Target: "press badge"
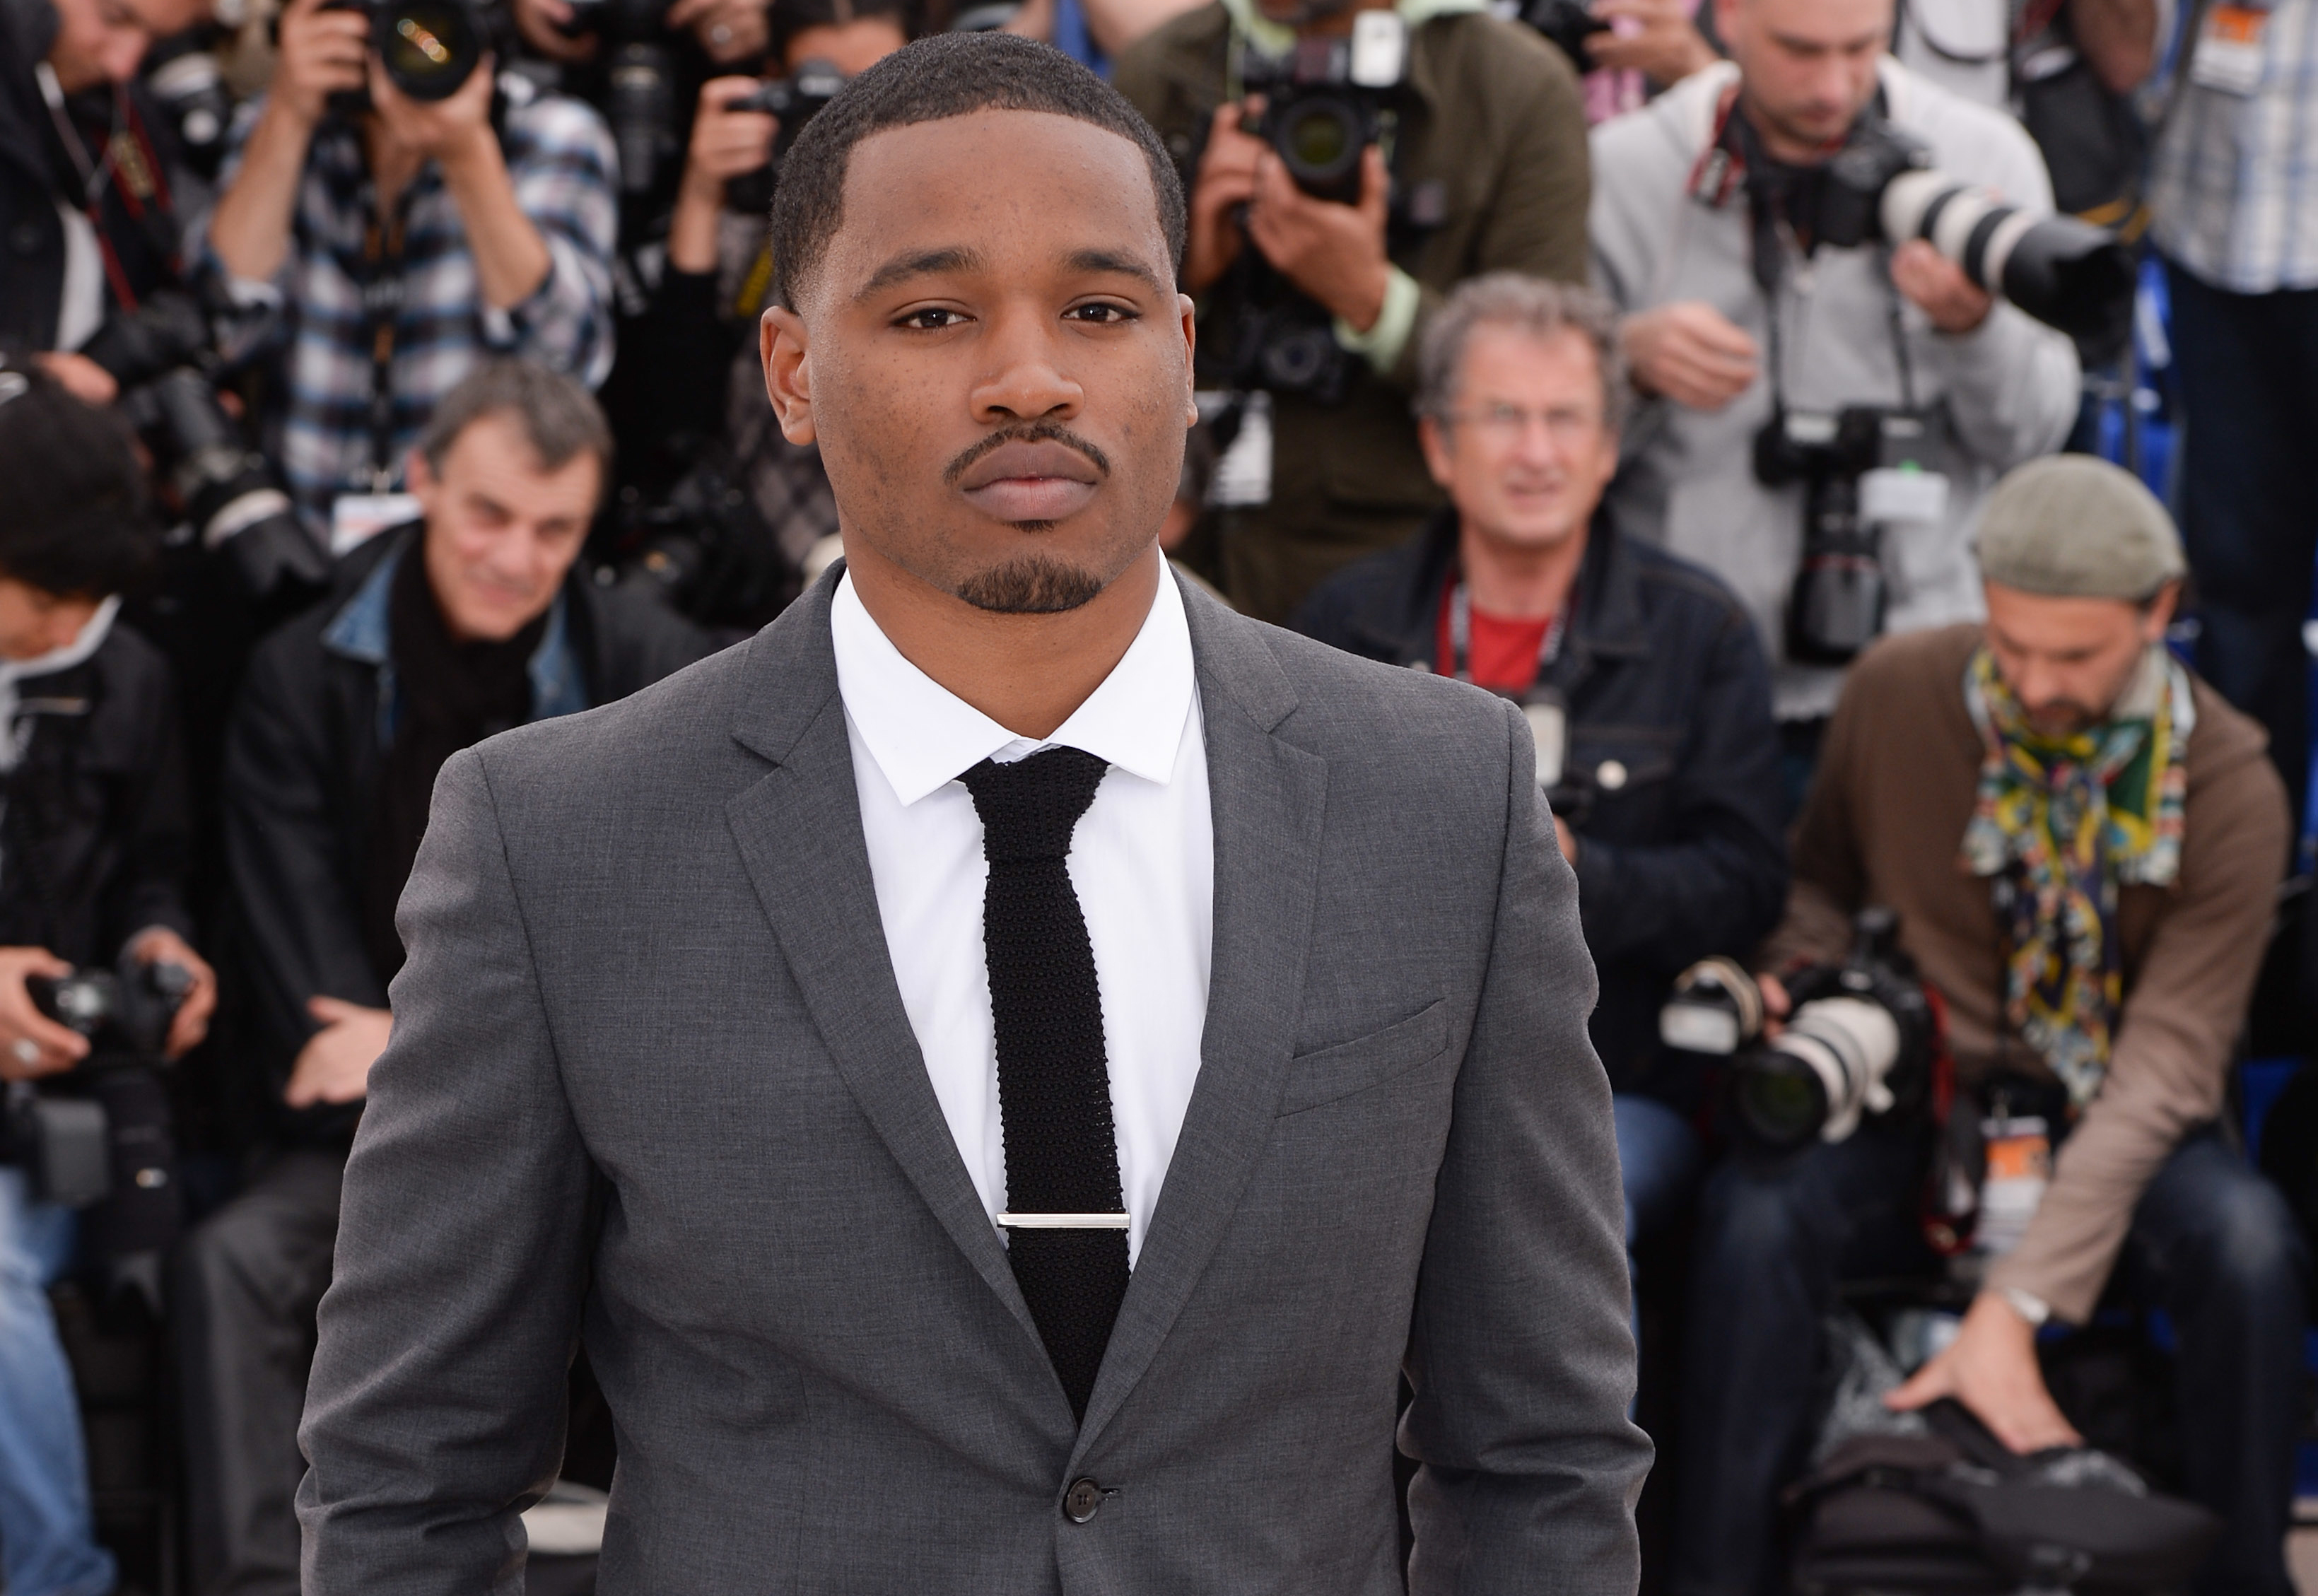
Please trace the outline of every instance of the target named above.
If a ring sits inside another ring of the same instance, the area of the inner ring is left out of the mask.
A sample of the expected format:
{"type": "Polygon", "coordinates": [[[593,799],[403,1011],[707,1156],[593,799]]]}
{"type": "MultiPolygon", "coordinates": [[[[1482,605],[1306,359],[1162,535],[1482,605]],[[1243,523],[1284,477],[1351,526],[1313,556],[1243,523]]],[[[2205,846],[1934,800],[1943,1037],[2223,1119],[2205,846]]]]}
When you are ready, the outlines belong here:
{"type": "MultiPolygon", "coordinates": [[[[1270,504],[1272,480],[1272,442],[1271,394],[1255,390],[1240,397],[1241,412],[1238,428],[1231,443],[1217,460],[1208,495],[1208,504],[1219,508],[1256,507],[1270,504]]],[[[1196,396],[1203,419],[1211,419],[1210,401],[1218,414],[1232,396],[1203,393],[1196,396]]]]}
{"type": "Polygon", "coordinates": [[[1523,713],[1532,731],[1536,750],[1536,776],[1540,788],[1546,791],[1560,785],[1566,758],[1567,711],[1559,702],[1532,702],[1523,704],[1523,713]]]}
{"type": "Polygon", "coordinates": [[[333,558],[340,558],[382,531],[418,519],[422,510],[418,498],[405,492],[339,495],[332,503],[329,551],[333,558]]]}
{"type": "Polygon", "coordinates": [[[2267,9],[2218,3],[2206,8],[2188,73],[2192,82],[2215,91],[2241,96],[2252,94],[2261,82],[2265,60],[2266,33],[2270,13],[2267,9]]]}
{"type": "Polygon", "coordinates": [[[1983,1120],[1982,1126],[1986,1161],[1974,1244],[1978,1252],[1999,1257],[2017,1248],[2036,1212],[2052,1178],[2052,1149],[2046,1121],[2040,1116],[1983,1120]]]}

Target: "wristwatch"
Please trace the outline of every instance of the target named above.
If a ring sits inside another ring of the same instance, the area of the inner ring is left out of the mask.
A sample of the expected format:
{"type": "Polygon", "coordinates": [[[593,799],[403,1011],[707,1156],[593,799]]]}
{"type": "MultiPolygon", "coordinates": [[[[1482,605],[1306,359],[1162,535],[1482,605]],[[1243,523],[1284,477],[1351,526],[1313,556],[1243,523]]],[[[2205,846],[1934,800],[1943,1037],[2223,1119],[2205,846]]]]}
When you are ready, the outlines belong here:
{"type": "Polygon", "coordinates": [[[1997,1292],[2027,1325],[2034,1329],[2043,1327],[2051,1317],[2052,1310],[2049,1305],[2041,1298],[2019,1287],[2008,1286],[1997,1287],[1997,1292]]]}

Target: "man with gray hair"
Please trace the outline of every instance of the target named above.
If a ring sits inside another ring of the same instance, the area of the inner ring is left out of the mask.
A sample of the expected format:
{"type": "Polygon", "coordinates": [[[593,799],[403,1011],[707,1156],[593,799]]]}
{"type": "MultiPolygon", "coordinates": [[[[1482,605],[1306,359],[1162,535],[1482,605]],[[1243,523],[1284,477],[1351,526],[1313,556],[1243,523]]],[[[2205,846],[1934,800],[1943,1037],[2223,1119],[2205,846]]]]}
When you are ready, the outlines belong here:
{"type": "Polygon", "coordinates": [[[444,398],[407,462],[424,520],[377,534],[344,561],[333,599],[271,636],[255,653],[229,735],[224,787],[229,860],[248,951],[259,1075],[274,1082],[272,1160],[252,1186],[188,1239],[179,1284],[195,1591],[294,1594],[300,1588],[300,1535],[292,1499],[304,1467],[296,1440],[318,1302],[330,1278],[341,1173],[370,1070],[391,1030],[386,985],[403,960],[391,915],[425,829],[436,773],[452,754],[502,730],[619,699],[709,652],[705,636],[648,599],[585,580],[577,560],[610,464],[611,435],[597,402],[575,378],[511,358],[483,364],[444,398]]]}
{"type": "MultiPolygon", "coordinates": [[[[2019,1453],[2077,1441],[2041,1377],[2034,1337],[2047,1319],[2083,1324],[2110,1289],[2169,1314],[2179,1340],[2176,1387],[2188,1492],[2228,1520],[2197,1591],[2285,1593],[2305,1296],[2302,1249],[2282,1196],[2253,1172],[2221,1127],[2233,1049],[2265,950],[2287,835],[2287,809],[2260,730],[2170,656],[2163,641],[2186,566],[2170,518],[2137,480],[2102,461],[2066,454],[2017,467],[1990,494],[1977,537],[1988,620],[1885,639],[1851,669],[1795,838],[1795,881],[1783,924],[1756,958],[1769,973],[1842,961],[1863,907],[1896,911],[1899,946],[1944,1001],[1959,1119],[1986,1138],[1986,1169],[1972,1253],[1982,1282],[1954,1341],[1887,1401],[1909,1411],[1952,1396],[2019,1453]]],[[[1814,1409],[1822,1320],[1846,1272],[1888,1278],[1930,1266],[1917,1201],[1936,1130],[1927,1116],[1872,1114],[1846,1135],[1829,1126],[1796,1153],[1727,1162],[1701,1199],[1690,1337],[1683,1396],[1685,1446],[1671,1590],[1687,1596],[1766,1588],[1779,1491],[1814,1409]]],[[[1765,1009],[1785,1017],[1790,995],[1766,974],[1765,1009]]]]}
{"type": "Polygon", "coordinates": [[[1295,622],[1306,634],[1368,658],[1457,677],[1522,704],[1537,742],[1539,781],[1551,802],[1559,846],[1577,874],[1582,929],[1602,980],[1590,1032],[1613,1084],[1630,1251],[1640,1233],[1678,1209],[1699,1158],[1691,1122],[1701,1092],[1695,1067],[1676,1063],[1659,1045],[1656,1016],[1672,976],[1708,955],[1742,956],[1774,924],[1786,887],[1781,780],[1766,659],[1741,605],[1711,573],[1617,530],[1600,502],[1617,464],[1627,381],[1615,342],[1616,309],[1595,291],[1504,272],[1460,284],[1429,326],[1420,348],[1419,436],[1431,471],[1452,502],[1408,543],[1346,569],[1316,589],[1295,622]]]}

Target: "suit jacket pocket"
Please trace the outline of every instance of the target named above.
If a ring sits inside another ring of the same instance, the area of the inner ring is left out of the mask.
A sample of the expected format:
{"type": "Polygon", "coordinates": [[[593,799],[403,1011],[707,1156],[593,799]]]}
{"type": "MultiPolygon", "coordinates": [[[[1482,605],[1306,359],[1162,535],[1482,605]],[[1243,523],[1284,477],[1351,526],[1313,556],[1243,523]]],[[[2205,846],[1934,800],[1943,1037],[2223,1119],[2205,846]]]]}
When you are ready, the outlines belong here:
{"type": "Polygon", "coordinates": [[[1413,1016],[1362,1037],[1293,1058],[1278,1113],[1283,1116],[1316,1107],[1385,1083],[1439,1057],[1449,1045],[1449,1016],[1444,1000],[1437,1000],[1413,1016]]]}

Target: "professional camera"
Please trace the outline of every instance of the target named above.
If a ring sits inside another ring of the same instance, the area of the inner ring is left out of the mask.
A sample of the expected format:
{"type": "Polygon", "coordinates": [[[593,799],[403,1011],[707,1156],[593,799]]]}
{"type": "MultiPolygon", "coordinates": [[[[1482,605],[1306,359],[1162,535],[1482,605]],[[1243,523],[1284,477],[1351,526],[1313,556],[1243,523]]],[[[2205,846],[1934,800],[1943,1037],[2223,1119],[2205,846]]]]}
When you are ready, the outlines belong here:
{"type": "Polygon", "coordinates": [[[190,970],[173,963],[144,964],[124,955],[117,972],[79,971],[59,979],[27,978],[26,988],[40,1011],[91,1039],[91,1054],[70,1073],[41,1082],[12,1082],[0,1115],[0,1158],[22,1169],[36,1200],[84,1210],[81,1245],[89,1257],[103,1260],[113,1287],[133,1289],[157,1313],[161,1304],[160,1264],[177,1238],[183,1222],[175,1178],[175,1155],[169,1095],[159,1071],[170,1022],[194,982],[190,970]]]}
{"type": "Polygon", "coordinates": [[[795,574],[781,555],[777,538],[723,460],[713,456],[698,463],[658,500],[647,503],[632,489],[624,491],[618,513],[615,563],[598,573],[598,579],[615,583],[665,605],[705,627],[753,631],[770,620],[795,592],[795,574]]]}
{"type": "Polygon", "coordinates": [[[1819,217],[1819,240],[1843,248],[1878,239],[1896,244],[1921,237],[1958,266],[1976,285],[2094,347],[2122,341],[2131,327],[2136,276],[2130,253],[2111,231],[2068,216],[2035,216],[1984,190],[1933,169],[1927,146],[1888,122],[1870,119],[1827,164],[1819,217]]]}
{"type": "Polygon", "coordinates": [[[317,588],[327,586],[330,573],[328,559],[302,526],[263,456],[247,445],[238,424],[222,408],[211,377],[208,324],[197,302],[181,293],[152,295],[133,313],[110,318],[80,351],[113,376],[122,390],[121,409],[152,450],[173,495],[206,550],[228,549],[238,574],[255,596],[265,597],[287,582],[317,588]]]}
{"type": "Polygon", "coordinates": [[[769,210],[777,166],[805,125],[824,108],[849,79],[832,62],[816,58],[801,62],[791,78],[765,81],[756,92],[727,103],[726,111],[770,114],[779,120],[770,159],[765,166],[727,181],[726,200],[731,210],[763,217],[769,210]]]}
{"type": "Polygon", "coordinates": [[[37,1009],[92,1042],[92,1058],[119,1054],[144,1060],[161,1055],[175,1013],[193,985],[194,976],[185,966],[173,962],[142,962],[125,956],[117,971],[81,970],[59,978],[28,977],[25,984],[37,1009]]]}
{"type": "Polygon", "coordinates": [[[1842,1142],[1867,1118],[1918,1111],[1926,1101],[1941,1028],[1934,1000],[1897,945],[1898,918],[1889,910],[1869,909],[1855,917],[1852,948],[1842,964],[1810,966],[1782,978],[1794,1006],[1776,1038],[1761,1042],[1765,1013],[1761,990],[1752,977],[1729,958],[1705,960],[1684,972],[1660,1017],[1661,1040],[1677,1051],[1730,1059],[1730,1101],[1739,1129],[1765,1149],[1784,1152],[1816,1140],[1842,1142]]]}
{"type": "Polygon", "coordinates": [[[171,118],[184,160],[202,176],[214,179],[222,163],[233,110],[233,99],[225,85],[211,36],[215,28],[198,28],[156,45],[148,54],[144,67],[146,85],[171,118]]]}
{"type": "Polygon", "coordinates": [[[1298,187],[1316,198],[1357,205],[1361,196],[1362,155],[1387,130],[1400,98],[1407,53],[1406,24],[1392,11],[1358,12],[1350,39],[1300,39],[1286,56],[1271,57],[1251,51],[1244,61],[1243,78],[1247,94],[1265,96],[1265,110],[1248,130],[1270,143],[1298,187]]]}
{"type": "Polygon", "coordinates": [[[1592,59],[1584,48],[1584,40],[1595,34],[1610,31],[1611,24],[1595,16],[1582,0],[1532,0],[1521,10],[1521,20],[1559,48],[1581,74],[1590,68],[1592,59]]]}
{"type": "MultiPolygon", "coordinates": [[[[446,100],[463,87],[491,47],[491,29],[478,0],[325,0],[325,9],[360,12],[369,16],[372,45],[388,78],[409,99],[429,103],[446,100]]],[[[366,104],[366,91],[355,90],[331,96],[334,106],[347,112],[366,104]]]]}
{"type": "Polygon", "coordinates": [[[617,152],[621,193],[633,200],[655,193],[679,151],[675,59],[665,38],[669,0],[571,0],[571,17],[557,29],[570,37],[597,36],[606,48],[608,95],[606,111],[617,152]]]}
{"type": "Polygon", "coordinates": [[[1846,664],[1882,632],[1889,588],[1881,558],[1885,520],[1903,517],[1937,521],[1945,513],[1946,479],[1930,467],[1934,432],[1932,418],[1924,413],[1859,405],[1834,414],[1777,409],[1755,439],[1754,465],[1758,481],[1774,488],[1801,481],[1806,487],[1802,550],[1786,614],[1787,655],[1801,663],[1846,664]]]}

